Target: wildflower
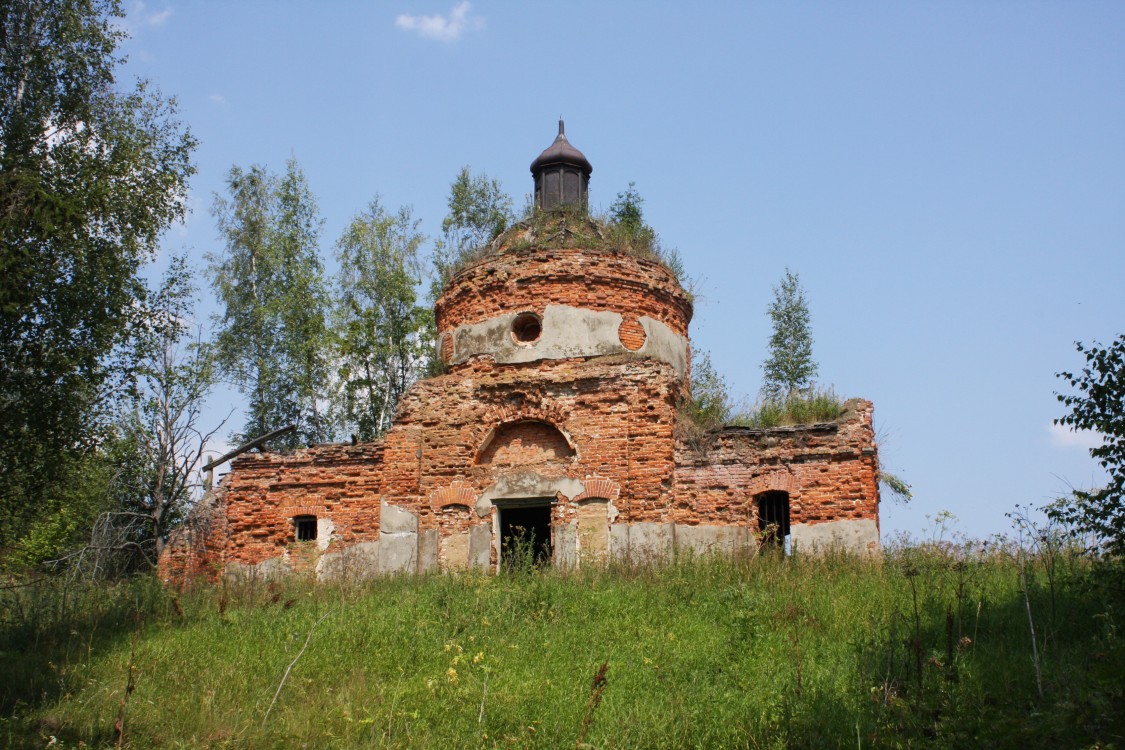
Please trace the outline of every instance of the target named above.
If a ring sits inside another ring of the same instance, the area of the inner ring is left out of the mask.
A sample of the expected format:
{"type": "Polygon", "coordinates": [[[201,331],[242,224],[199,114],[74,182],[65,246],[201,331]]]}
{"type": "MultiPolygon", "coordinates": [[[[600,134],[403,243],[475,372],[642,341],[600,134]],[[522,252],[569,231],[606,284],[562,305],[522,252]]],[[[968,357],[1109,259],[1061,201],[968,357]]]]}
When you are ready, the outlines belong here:
{"type": "Polygon", "coordinates": [[[484,658],[483,652],[478,652],[473,658],[472,660],[474,664],[479,664],[484,658]]]}
{"type": "Polygon", "coordinates": [[[454,685],[458,684],[458,675],[456,669],[451,667],[447,671],[447,676],[450,683],[454,685]]]}

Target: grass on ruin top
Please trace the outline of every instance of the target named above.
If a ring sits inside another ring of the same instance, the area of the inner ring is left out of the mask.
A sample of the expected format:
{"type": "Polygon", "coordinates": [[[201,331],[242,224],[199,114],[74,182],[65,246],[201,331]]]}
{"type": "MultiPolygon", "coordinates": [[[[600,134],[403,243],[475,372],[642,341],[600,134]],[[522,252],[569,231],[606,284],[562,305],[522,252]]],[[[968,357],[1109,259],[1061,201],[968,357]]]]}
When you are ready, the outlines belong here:
{"type": "Polygon", "coordinates": [[[784,398],[762,400],[744,413],[737,414],[729,423],[733,426],[739,426],[764,429],[776,427],[804,425],[835,422],[845,416],[848,410],[845,401],[836,395],[832,389],[823,389],[815,388],[805,392],[794,392],[784,398]]]}
{"type": "Polygon", "coordinates": [[[450,279],[465,268],[494,255],[530,249],[580,249],[597,252],[616,252],[657,262],[666,268],[685,292],[690,301],[693,297],[693,282],[688,276],[678,251],[663,246],[657,233],[646,225],[632,226],[572,205],[565,204],[548,210],[531,209],[527,217],[510,227],[485,246],[465,252],[449,270],[450,279]]]}
{"type": "Polygon", "coordinates": [[[753,560],[695,559],[660,568],[618,568],[569,574],[548,570],[502,575],[437,575],[318,586],[298,579],[171,593],[149,580],[79,589],[51,582],[0,592],[1,742],[12,747],[110,747],[120,739],[113,725],[124,711],[124,747],[774,747],[1108,747],[1125,733],[1122,711],[1125,645],[1119,635],[1123,599],[1095,585],[1097,572],[1087,559],[1068,553],[1027,561],[1027,590],[1036,628],[1042,695],[1037,685],[1019,566],[1008,551],[982,548],[955,554],[936,548],[899,548],[880,558],[763,555],[753,560]]]}

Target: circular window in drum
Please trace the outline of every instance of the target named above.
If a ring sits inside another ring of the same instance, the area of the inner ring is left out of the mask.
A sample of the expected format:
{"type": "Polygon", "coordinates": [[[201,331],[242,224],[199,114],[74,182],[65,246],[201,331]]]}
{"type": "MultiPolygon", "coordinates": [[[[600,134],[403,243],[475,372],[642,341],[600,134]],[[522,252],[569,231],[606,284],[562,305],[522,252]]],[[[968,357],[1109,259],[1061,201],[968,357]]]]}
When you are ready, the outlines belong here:
{"type": "Polygon", "coordinates": [[[517,315],[513,321],[512,326],[512,334],[514,339],[517,343],[530,345],[536,342],[540,338],[542,331],[542,326],[540,317],[533,313],[525,312],[517,315]]]}

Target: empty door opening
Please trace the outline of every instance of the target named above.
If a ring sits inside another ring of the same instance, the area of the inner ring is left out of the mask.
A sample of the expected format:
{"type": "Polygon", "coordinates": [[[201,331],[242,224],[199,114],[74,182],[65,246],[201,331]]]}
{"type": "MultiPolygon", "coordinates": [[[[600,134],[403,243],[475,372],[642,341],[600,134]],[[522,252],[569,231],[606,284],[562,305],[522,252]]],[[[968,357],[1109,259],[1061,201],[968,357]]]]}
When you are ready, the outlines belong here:
{"type": "Polygon", "coordinates": [[[540,505],[515,505],[500,508],[500,540],[501,550],[500,557],[501,567],[508,569],[516,565],[529,563],[536,566],[548,565],[552,557],[551,528],[551,508],[549,504],[540,505]]]}

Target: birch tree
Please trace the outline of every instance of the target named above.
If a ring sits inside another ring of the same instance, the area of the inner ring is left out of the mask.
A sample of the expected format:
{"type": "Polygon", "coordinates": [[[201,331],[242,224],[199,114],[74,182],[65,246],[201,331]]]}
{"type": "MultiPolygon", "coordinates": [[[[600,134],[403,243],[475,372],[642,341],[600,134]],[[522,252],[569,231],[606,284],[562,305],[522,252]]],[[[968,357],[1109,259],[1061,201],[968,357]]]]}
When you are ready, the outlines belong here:
{"type": "Polygon", "coordinates": [[[318,245],[321,223],[314,198],[296,161],[290,159],[285,177],[280,179],[259,165],[247,169],[232,166],[227,181],[229,197],[216,196],[213,209],[225,247],[221,253],[209,255],[211,282],[224,311],[217,318],[217,356],[222,371],[247,398],[247,414],[241,437],[255,437],[291,423],[299,428],[283,441],[286,448],[330,438],[330,429],[322,413],[328,379],[327,297],[318,245]]]}
{"type": "Polygon", "coordinates": [[[404,207],[393,213],[387,211],[376,196],[365,211],[355,216],[336,246],[338,263],[336,323],[339,339],[339,367],[343,425],[360,439],[369,440],[384,432],[392,422],[399,399],[422,372],[431,346],[432,311],[418,304],[417,290],[421,280],[419,250],[425,239],[410,208],[404,207]]]}

